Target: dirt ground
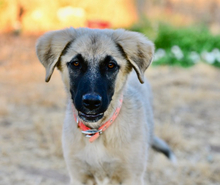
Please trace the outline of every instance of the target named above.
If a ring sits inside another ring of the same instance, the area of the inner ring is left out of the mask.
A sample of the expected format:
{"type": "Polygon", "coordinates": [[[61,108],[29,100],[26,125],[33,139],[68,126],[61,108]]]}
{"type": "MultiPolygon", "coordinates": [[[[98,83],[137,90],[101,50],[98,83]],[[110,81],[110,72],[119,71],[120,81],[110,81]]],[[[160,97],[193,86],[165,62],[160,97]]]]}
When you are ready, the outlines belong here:
{"type": "MultiPolygon", "coordinates": [[[[66,96],[58,70],[56,70],[49,84],[44,82],[45,73],[44,69],[38,61],[35,52],[35,44],[37,36],[24,36],[18,37],[7,35],[0,35],[0,46],[1,50],[0,55],[0,185],[61,185],[68,184],[68,175],[62,155],[61,142],[61,133],[65,110],[66,96]]],[[[199,64],[194,67],[187,69],[168,67],[150,67],[146,74],[151,84],[154,93],[155,127],[157,135],[166,140],[172,147],[178,159],[178,164],[174,167],[163,155],[150,151],[148,170],[148,184],[155,185],[220,185],[220,85],[219,81],[220,77],[220,70],[204,64],[199,64]]]]}

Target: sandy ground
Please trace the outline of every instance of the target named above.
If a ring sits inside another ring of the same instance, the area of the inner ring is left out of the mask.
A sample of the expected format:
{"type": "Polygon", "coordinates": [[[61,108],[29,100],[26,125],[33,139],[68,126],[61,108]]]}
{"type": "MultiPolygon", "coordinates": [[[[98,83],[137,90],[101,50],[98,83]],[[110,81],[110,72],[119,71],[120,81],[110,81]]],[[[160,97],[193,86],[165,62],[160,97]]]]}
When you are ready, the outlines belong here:
{"type": "MultiPolygon", "coordinates": [[[[49,84],[44,82],[45,71],[37,59],[34,46],[37,37],[29,36],[16,37],[7,35],[0,35],[0,46],[1,50],[0,55],[0,185],[61,185],[68,184],[68,175],[62,155],[61,142],[61,133],[65,110],[66,97],[59,73],[56,70],[49,84]]],[[[220,85],[219,81],[220,77],[220,70],[204,64],[199,64],[194,67],[187,69],[168,67],[150,67],[146,75],[150,82],[154,93],[155,127],[157,135],[166,140],[172,147],[178,159],[178,165],[174,166],[162,155],[152,151],[150,153],[148,169],[148,184],[157,185],[220,185],[220,85]]]]}

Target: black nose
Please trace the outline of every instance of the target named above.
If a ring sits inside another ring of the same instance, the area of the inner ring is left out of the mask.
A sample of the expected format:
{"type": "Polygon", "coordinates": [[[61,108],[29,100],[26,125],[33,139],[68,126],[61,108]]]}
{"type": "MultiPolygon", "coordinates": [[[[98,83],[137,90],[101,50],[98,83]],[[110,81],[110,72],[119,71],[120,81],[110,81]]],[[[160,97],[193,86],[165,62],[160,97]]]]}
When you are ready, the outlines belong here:
{"type": "Polygon", "coordinates": [[[102,97],[100,95],[96,94],[86,94],[82,96],[82,100],[84,107],[85,107],[91,110],[96,109],[100,107],[102,102],[102,97]]]}

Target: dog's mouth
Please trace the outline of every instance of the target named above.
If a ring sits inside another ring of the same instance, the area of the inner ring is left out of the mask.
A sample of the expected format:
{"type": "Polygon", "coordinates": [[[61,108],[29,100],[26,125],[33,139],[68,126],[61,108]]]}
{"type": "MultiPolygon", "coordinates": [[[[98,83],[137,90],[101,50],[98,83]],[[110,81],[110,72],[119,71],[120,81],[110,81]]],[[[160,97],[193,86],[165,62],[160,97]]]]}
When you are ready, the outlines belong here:
{"type": "Polygon", "coordinates": [[[82,113],[84,112],[79,111],[79,113],[78,114],[81,119],[86,122],[96,122],[101,119],[104,115],[104,113],[90,114],[82,113]]]}

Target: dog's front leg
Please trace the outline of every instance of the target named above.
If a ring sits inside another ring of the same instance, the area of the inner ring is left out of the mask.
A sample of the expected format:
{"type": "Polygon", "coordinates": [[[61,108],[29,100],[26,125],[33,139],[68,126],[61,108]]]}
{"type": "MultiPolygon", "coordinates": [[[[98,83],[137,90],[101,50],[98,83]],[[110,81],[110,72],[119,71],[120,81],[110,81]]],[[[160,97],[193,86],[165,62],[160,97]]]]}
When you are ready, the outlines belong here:
{"type": "Polygon", "coordinates": [[[88,178],[85,177],[84,179],[80,179],[76,177],[77,178],[75,178],[71,176],[70,185],[95,185],[94,179],[88,177],[88,178]]]}
{"type": "Polygon", "coordinates": [[[75,173],[70,173],[70,185],[95,185],[94,177],[93,179],[91,176],[83,175],[79,173],[78,174],[74,168],[74,171],[70,171],[75,173]]]}

